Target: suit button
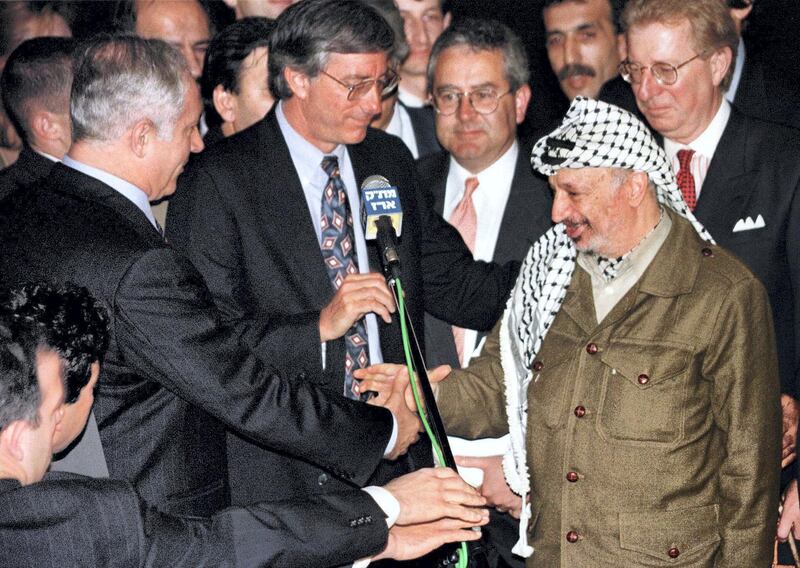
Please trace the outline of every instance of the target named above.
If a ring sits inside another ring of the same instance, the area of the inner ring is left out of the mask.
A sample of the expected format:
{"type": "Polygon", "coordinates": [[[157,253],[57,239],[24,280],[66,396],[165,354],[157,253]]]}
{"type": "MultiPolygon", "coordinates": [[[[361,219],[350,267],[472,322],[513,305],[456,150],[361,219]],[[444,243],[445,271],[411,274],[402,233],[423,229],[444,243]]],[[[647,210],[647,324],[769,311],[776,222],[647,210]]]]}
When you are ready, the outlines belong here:
{"type": "Polygon", "coordinates": [[[705,247],[701,249],[701,251],[702,255],[706,257],[711,257],[713,256],[713,252],[710,248],[706,247],[705,247]]]}
{"type": "Polygon", "coordinates": [[[579,477],[579,476],[576,472],[572,471],[571,471],[566,474],[566,478],[570,483],[574,483],[578,481],[579,477]]]}
{"type": "Polygon", "coordinates": [[[579,540],[579,536],[578,532],[574,531],[569,531],[566,535],[566,540],[570,543],[575,543],[579,540]]]}
{"type": "Polygon", "coordinates": [[[592,355],[597,353],[598,351],[598,346],[594,343],[589,343],[586,347],[587,354],[588,353],[592,355]]]}
{"type": "Polygon", "coordinates": [[[677,547],[673,547],[668,550],[668,553],[667,553],[669,557],[674,559],[678,557],[680,555],[680,551],[677,547]]]}
{"type": "Polygon", "coordinates": [[[574,411],[574,415],[579,418],[583,418],[586,414],[586,410],[584,406],[580,406],[575,407],[574,411]]]}
{"type": "Polygon", "coordinates": [[[319,475],[318,480],[318,485],[322,486],[329,481],[329,476],[325,473],[323,473],[319,475]]]}
{"type": "Polygon", "coordinates": [[[297,374],[297,379],[303,381],[307,379],[307,375],[306,372],[302,371],[301,372],[297,374]]]}
{"type": "Polygon", "coordinates": [[[533,364],[533,370],[537,372],[539,372],[543,369],[544,365],[542,361],[535,361],[533,364]]]}
{"type": "Polygon", "coordinates": [[[650,378],[647,374],[642,373],[638,376],[637,381],[640,385],[645,385],[649,382],[650,378]]]}

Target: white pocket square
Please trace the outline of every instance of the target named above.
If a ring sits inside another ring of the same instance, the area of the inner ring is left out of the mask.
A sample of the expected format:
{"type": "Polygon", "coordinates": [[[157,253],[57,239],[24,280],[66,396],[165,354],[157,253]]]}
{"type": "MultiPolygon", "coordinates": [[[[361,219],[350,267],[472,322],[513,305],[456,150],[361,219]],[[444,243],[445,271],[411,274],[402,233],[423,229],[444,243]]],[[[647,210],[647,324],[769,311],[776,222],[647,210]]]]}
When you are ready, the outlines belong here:
{"type": "Polygon", "coordinates": [[[755,220],[749,216],[745,218],[738,220],[733,228],[732,232],[739,232],[752,230],[766,227],[765,226],[765,222],[762,215],[760,213],[755,220]]]}

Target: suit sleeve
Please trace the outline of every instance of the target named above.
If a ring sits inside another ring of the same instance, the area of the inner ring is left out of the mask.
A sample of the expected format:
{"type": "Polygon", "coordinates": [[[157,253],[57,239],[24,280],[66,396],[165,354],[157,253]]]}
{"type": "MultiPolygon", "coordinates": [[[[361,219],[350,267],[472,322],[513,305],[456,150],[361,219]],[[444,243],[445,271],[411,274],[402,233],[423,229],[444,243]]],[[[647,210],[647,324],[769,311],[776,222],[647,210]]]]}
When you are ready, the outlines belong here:
{"type": "Polygon", "coordinates": [[[227,203],[220,193],[224,188],[219,187],[213,177],[202,167],[193,167],[185,176],[170,208],[167,227],[168,237],[186,254],[203,277],[213,295],[214,302],[225,320],[239,337],[256,349],[256,354],[268,361],[288,359],[305,362],[304,368],[322,371],[318,311],[281,315],[260,312],[254,313],[251,306],[258,304],[249,295],[248,287],[242,284],[248,281],[241,239],[245,237],[227,203]],[[253,319],[265,324],[254,327],[253,319]]]}
{"type": "Polygon", "coordinates": [[[499,353],[499,332],[501,323],[498,322],[487,339],[481,355],[471,360],[468,367],[452,371],[448,378],[438,385],[436,400],[445,426],[449,434],[471,439],[502,436],[508,433],[508,424],[505,403],[503,376],[499,353]]]}
{"type": "Polygon", "coordinates": [[[426,311],[445,322],[462,327],[482,331],[490,330],[501,315],[510,291],[516,280],[520,265],[516,260],[502,265],[475,260],[457,230],[449,224],[435,211],[433,194],[423,189],[418,189],[416,195],[420,232],[420,260],[423,279],[426,311]]]}
{"type": "Polygon", "coordinates": [[[142,502],[141,506],[145,541],[146,566],[200,567],[225,565],[247,567],[293,568],[300,566],[329,566],[342,565],[380,552],[388,539],[388,529],[383,512],[365,491],[355,491],[335,493],[301,501],[293,500],[260,503],[245,507],[230,508],[217,513],[210,519],[169,516],[142,502]]]}
{"type": "Polygon", "coordinates": [[[777,517],[781,431],[781,414],[779,404],[779,384],[775,342],[767,294],[754,277],[733,284],[721,307],[703,364],[702,375],[713,382],[714,394],[712,405],[714,421],[722,433],[727,455],[718,474],[719,492],[719,523],[722,542],[715,567],[730,567],[766,565],[771,557],[777,517]]]}
{"type": "MultiPolygon", "coordinates": [[[[239,341],[234,330],[223,323],[200,276],[188,260],[170,247],[148,250],[130,267],[115,293],[114,309],[117,313],[114,330],[124,358],[145,376],[161,384],[178,397],[216,417],[230,429],[270,448],[314,463],[353,483],[363,484],[381,461],[392,430],[392,419],[389,411],[333,395],[304,381],[292,381],[268,368],[239,341]]],[[[256,341],[267,336],[264,325],[253,324],[253,334],[256,341]]]]}

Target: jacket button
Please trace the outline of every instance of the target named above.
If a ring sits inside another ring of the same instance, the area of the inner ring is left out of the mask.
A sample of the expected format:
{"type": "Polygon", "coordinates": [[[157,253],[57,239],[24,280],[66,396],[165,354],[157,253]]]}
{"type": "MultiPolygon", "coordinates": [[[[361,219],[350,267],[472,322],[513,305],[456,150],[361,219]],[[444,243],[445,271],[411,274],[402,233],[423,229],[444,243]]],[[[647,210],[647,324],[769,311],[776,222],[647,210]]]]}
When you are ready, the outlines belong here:
{"type": "Polygon", "coordinates": [[[588,353],[592,355],[597,353],[598,351],[598,346],[594,343],[589,343],[586,347],[587,354],[588,353]]]}
{"type": "Polygon", "coordinates": [[[569,531],[566,535],[566,540],[570,543],[575,543],[579,540],[579,536],[578,532],[574,531],[569,531]]]}
{"type": "Polygon", "coordinates": [[[680,555],[680,551],[677,547],[673,547],[668,550],[668,553],[667,553],[669,557],[674,559],[678,557],[680,555]]]}
{"type": "Polygon", "coordinates": [[[319,475],[318,480],[318,485],[322,486],[323,485],[328,482],[329,478],[329,476],[325,473],[323,473],[319,475]]]}
{"type": "Polygon", "coordinates": [[[574,415],[579,418],[583,418],[586,414],[586,410],[584,406],[580,406],[575,407],[574,411],[574,415]]]}
{"type": "Polygon", "coordinates": [[[579,476],[576,472],[572,471],[571,471],[566,474],[566,478],[570,483],[574,483],[578,481],[579,477],[579,476]]]}
{"type": "Polygon", "coordinates": [[[706,247],[705,247],[701,249],[701,251],[702,255],[706,257],[713,257],[713,252],[710,248],[706,247]]]}
{"type": "Polygon", "coordinates": [[[638,376],[637,380],[640,385],[644,385],[648,383],[650,379],[648,375],[643,373],[638,376]]]}
{"type": "Polygon", "coordinates": [[[539,372],[543,369],[544,365],[542,361],[541,361],[536,360],[533,364],[533,369],[535,372],[539,372]]]}

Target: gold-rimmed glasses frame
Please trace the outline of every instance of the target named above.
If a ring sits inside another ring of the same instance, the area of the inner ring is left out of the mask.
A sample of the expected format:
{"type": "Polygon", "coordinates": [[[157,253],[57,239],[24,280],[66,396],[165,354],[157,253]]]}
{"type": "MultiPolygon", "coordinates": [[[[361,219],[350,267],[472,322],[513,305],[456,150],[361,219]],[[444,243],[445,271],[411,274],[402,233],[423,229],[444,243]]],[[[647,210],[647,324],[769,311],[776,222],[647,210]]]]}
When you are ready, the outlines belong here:
{"type": "Polygon", "coordinates": [[[510,89],[502,93],[496,93],[495,89],[487,88],[480,88],[467,92],[451,90],[446,90],[439,92],[434,92],[431,96],[431,100],[435,110],[440,114],[444,116],[449,116],[456,113],[461,104],[463,98],[466,97],[473,110],[478,114],[487,115],[496,111],[499,105],[500,98],[514,92],[510,89]]]}
{"type": "Polygon", "coordinates": [[[627,59],[620,63],[618,68],[621,76],[627,82],[633,84],[640,84],[645,70],[649,69],[654,78],[660,85],[669,86],[675,84],[678,79],[678,70],[695,60],[705,55],[708,51],[703,51],[675,66],[665,62],[657,62],[650,66],[645,66],[632,62],[627,59]]]}
{"type": "Polygon", "coordinates": [[[363,99],[377,84],[381,99],[390,93],[396,87],[399,82],[399,76],[397,72],[392,69],[388,69],[385,74],[376,79],[367,79],[354,84],[348,84],[323,70],[320,72],[348,90],[347,98],[350,101],[363,99]]]}

